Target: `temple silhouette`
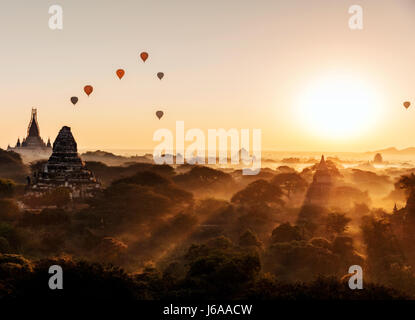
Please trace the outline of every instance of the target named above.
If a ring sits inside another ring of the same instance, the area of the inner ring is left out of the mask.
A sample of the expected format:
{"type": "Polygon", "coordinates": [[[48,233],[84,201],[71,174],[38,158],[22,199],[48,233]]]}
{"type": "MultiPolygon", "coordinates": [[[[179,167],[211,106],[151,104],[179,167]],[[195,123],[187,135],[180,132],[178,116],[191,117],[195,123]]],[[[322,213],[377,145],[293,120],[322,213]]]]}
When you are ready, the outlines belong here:
{"type": "Polygon", "coordinates": [[[332,177],[330,173],[326,161],[323,155],[320,162],[317,167],[311,184],[306,195],[305,203],[303,204],[325,207],[329,204],[331,192],[333,187],[332,177]]]}
{"type": "Polygon", "coordinates": [[[13,151],[20,154],[24,157],[35,158],[46,158],[50,156],[52,149],[49,138],[46,144],[40,136],[40,128],[37,119],[37,109],[32,107],[31,119],[27,131],[27,136],[21,142],[19,137],[16,144],[15,147],[8,146],[7,151],[13,151]]]}
{"type": "Polygon", "coordinates": [[[87,169],[84,163],[81,159],[77,151],[77,144],[71,132],[71,127],[63,126],[53,144],[53,152],[46,164],[44,164],[41,170],[34,172],[33,179],[30,179],[29,194],[41,194],[58,187],[65,187],[70,189],[71,198],[85,198],[92,197],[96,191],[100,190],[100,184],[96,179],[91,171],[87,169]]]}

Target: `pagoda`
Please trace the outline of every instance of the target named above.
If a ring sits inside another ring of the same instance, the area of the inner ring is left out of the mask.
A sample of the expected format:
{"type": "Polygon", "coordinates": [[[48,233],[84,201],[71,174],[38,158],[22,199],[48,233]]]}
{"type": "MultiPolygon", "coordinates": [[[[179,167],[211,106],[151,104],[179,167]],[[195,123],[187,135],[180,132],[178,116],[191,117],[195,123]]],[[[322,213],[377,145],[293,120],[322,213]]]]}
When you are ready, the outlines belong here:
{"type": "Polygon", "coordinates": [[[308,190],[305,201],[305,204],[325,207],[329,204],[330,196],[333,184],[332,177],[323,154],[320,162],[317,166],[316,171],[313,177],[313,180],[308,190]]]}
{"type": "Polygon", "coordinates": [[[53,144],[53,152],[46,164],[43,165],[42,169],[34,173],[33,182],[30,186],[31,192],[45,192],[58,187],[66,187],[70,189],[72,198],[87,198],[93,196],[96,191],[100,189],[100,184],[96,179],[91,171],[87,169],[84,163],[79,156],[77,149],[77,144],[72,134],[71,127],[63,126],[53,144]]]}
{"type": "Polygon", "coordinates": [[[46,144],[40,136],[40,130],[39,125],[37,119],[37,109],[32,107],[31,119],[27,131],[27,136],[21,142],[19,137],[16,144],[15,147],[8,146],[7,151],[13,151],[20,154],[25,158],[30,158],[30,160],[34,160],[32,158],[40,159],[49,157],[52,151],[50,140],[49,138],[46,144]]]}

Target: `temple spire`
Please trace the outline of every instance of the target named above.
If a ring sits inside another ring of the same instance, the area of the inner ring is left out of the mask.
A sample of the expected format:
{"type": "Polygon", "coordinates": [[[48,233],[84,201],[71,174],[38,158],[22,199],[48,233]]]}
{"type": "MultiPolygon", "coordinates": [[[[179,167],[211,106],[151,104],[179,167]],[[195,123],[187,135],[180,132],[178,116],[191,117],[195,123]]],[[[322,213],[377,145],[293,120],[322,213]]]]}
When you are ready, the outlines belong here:
{"type": "Polygon", "coordinates": [[[28,137],[38,137],[40,136],[40,132],[39,127],[37,120],[37,110],[36,108],[32,108],[32,113],[30,122],[28,128],[28,137]]]}
{"type": "Polygon", "coordinates": [[[319,170],[328,170],[328,169],[325,159],[324,155],[322,155],[321,160],[317,168],[319,170]]]}

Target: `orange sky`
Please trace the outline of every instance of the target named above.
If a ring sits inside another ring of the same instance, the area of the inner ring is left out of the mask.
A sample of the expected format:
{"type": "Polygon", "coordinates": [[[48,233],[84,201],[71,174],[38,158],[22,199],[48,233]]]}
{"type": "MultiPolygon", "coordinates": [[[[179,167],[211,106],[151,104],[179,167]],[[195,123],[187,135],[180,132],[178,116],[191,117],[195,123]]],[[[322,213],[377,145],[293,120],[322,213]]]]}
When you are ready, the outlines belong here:
{"type": "Polygon", "coordinates": [[[233,0],[192,1],[188,0],[131,1],[61,0],[64,22],[63,30],[53,31],[48,28],[48,8],[55,2],[42,0],[32,1],[1,1],[0,8],[0,36],[2,40],[0,84],[1,91],[0,146],[4,148],[25,134],[32,106],[37,107],[42,137],[54,140],[61,125],[71,126],[80,148],[103,149],[152,149],[157,143],[152,141],[153,132],[162,127],[174,129],[176,120],[184,120],[186,128],[262,128],[263,149],[311,151],[365,151],[391,146],[402,147],[415,146],[415,109],[404,110],[402,102],[409,99],[415,106],[415,0],[364,0],[357,3],[352,0],[292,0],[288,1],[268,0],[249,1],[233,0]],[[308,88],[313,87],[316,92],[323,90],[319,79],[326,78],[329,83],[339,75],[372,91],[374,104],[364,114],[369,124],[343,135],[322,134],[318,126],[324,126],[313,109],[318,102],[302,104],[308,88]],[[348,8],[355,4],[362,5],[364,12],[364,30],[353,31],[348,28],[348,8]],[[95,92],[88,98],[81,90],[86,83],[94,86],[95,92]],[[139,59],[139,52],[149,51],[150,57],[144,65],[139,59]],[[114,75],[117,68],[124,68],[127,72],[121,81],[114,75]],[[159,122],[153,114],[158,108],[165,111],[165,117],[159,122]],[[74,95],[80,98],[75,108],[68,99],[74,95]],[[161,82],[155,77],[160,70],[166,74],[161,82]]]}

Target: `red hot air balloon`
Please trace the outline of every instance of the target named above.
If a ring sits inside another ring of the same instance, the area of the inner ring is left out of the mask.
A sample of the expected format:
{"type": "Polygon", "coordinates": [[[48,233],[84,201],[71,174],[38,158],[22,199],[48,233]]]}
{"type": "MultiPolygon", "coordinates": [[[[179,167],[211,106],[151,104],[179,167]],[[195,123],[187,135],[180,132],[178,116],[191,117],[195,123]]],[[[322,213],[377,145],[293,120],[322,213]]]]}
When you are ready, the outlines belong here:
{"type": "Polygon", "coordinates": [[[403,103],[404,106],[407,110],[410,106],[412,104],[408,101],[407,101],[403,103]]]}
{"type": "Polygon", "coordinates": [[[89,96],[93,91],[93,87],[90,85],[86,85],[84,88],[85,93],[89,96]]]}
{"type": "Polygon", "coordinates": [[[146,52],[141,52],[140,56],[144,63],[148,58],[149,54],[146,52]]]}
{"type": "Polygon", "coordinates": [[[76,104],[78,101],[78,97],[74,96],[70,98],[71,101],[73,105],[77,105],[76,104]]]}
{"type": "Polygon", "coordinates": [[[156,117],[157,116],[159,120],[163,117],[164,113],[163,111],[157,111],[156,113],[156,117]]]}
{"type": "Polygon", "coordinates": [[[159,72],[158,71],[157,76],[161,81],[163,79],[164,75],[164,73],[163,72],[159,72]]]}
{"type": "Polygon", "coordinates": [[[118,69],[116,72],[116,73],[120,80],[121,78],[122,80],[123,75],[124,77],[125,71],[122,69],[118,69]]]}

